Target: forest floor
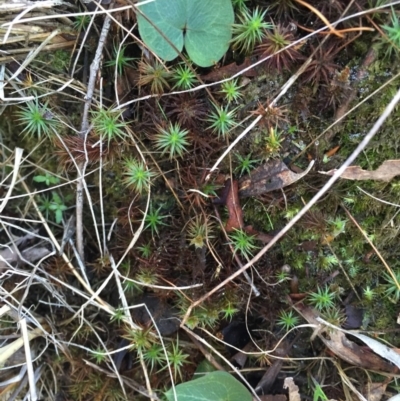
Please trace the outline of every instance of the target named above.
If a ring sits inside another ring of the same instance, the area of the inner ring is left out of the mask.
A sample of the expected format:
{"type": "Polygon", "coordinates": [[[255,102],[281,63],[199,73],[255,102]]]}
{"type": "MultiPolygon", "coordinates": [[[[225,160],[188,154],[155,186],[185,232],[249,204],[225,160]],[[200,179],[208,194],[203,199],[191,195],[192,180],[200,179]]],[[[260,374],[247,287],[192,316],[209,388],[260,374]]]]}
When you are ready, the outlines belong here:
{"type": "MultiPolygon", "coordinates": [[[[398,3],[379,0],[329,1],[271,0],[233,1],[235,22],[232,42],[220,61],[209,67],[198,67],[184,56],[164,63],[145,46],[131,0],[94,3],[43,1],[25,3],[0,0],[0,110],[1,160],[0,215],[1,387],[0,399],[78,400],[174,399],[175,385],[179,400],[189,400],[191,396],[179,395],[179,383],[196,384],[196,377],[206,378],[205,372],[226,371],[246,392],[225,396],[231,401],[247,399],[272,400],[386,400],[398,393],[400,262],[398,253],[400,176],[399,140],[400,10],[398,3]],[[238,35],[249,20],[260,18],[259,38],[242,42],[238,35]],[[299,389],[284,388],[291,377],[299,389]]],[[[199,382],[203,401],[212,400],[211,382],[199,382]]]]}

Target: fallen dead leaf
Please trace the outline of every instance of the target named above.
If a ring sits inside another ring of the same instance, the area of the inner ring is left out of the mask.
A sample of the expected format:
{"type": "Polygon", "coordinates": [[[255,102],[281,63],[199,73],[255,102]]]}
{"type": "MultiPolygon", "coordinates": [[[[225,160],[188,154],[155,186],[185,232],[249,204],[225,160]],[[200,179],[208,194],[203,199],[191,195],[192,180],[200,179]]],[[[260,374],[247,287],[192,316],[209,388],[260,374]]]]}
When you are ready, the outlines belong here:
{"type": "Polygon", "coordinates": [[[241,207],[239,199],[238,186],[238,180],[229,181],[226,185],[229,185],[229,190],[226,199],[226,205],[228,209],[229,217],[225,228],[227,232],[231,232],[235,230],[242,229],[244,226],[243,215],[243,211],[241,207]]]}
{"type": "Polygon", "coordinates": [[[347,338],[345,333],[341,330],[335,329],[330,329],[327,331],[325,326],[318,320],[319,317],[315,310],[302,303],[298,303],[293,306],[303,317],[307,322],[316,326],[313,336],[318,336],[324,343],[330,351],[338,357],[350,364],[361,367],[366,369],[396,374],[399,372],[399,368],[391,363],[380,357],[376,352],[384,354],[386,359],[393,361],[395,358],[393,353],[388,352],[388,347],[364,335],[353,332],[348,333],[358,338],[369,346],[361,346],[352,341],[347,338]],[[379,343],[380,347],[374,343],[379,343]]]}
{"type": "MultiPolygon", "coordinates": [[[[384,162],[383,161],[382,165],[375,170],[369,171],[370,170],[365,170],[358,166],[348,166],[342,174],[341,178],[352,180],[378,180],[388,182],[392,180],[396,176],[400,175],[400,160],[388,160],[384,162]]],[[[332,176],[337,170],[336,169],[326,172],[320,171],[321,174],[328,175],[332,176]]]]}
{"type": "Polygon", "coordinates": [[[282,188],[292,184],[306,175],[311,169],[315,161],[311,161],[309,165],[305,171],[299,174],[292,172],[282,161],[277,160],[268,162],[252,171],[249,177],[239,180],[239,195],[242,197],[256,196],[282,188]]]}
{"type": "Polygon", "coordinates": [[[289,401],[299,401],[301,400],[299,392],[299,388],[294,382],[293,378],[292,377],[289,377],[285,378],[283,387],[284,389],[288,389],[289,395],[289,401]]]}
{"type": "MultiPolygon", "coordinates": [[[[381,401],[382,397],[384,394],[386,390],[387,384],[388,386],[388,381],[386,381],[382,382],[370,383],[368,386],[368,393],[366,397],[368,401],[381,401]]],[[[392,379],[391,377],[390,380],[392,379]]]]}

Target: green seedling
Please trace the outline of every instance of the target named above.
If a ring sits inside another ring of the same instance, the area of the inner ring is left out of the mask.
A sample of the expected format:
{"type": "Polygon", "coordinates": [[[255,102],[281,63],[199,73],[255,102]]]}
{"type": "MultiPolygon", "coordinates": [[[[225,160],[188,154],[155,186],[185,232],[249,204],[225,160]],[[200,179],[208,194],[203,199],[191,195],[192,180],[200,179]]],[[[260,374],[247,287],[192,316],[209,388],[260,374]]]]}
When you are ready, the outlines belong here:
{"type": "Polygon", "coordinates": [[[233,129],[236,125],[235,118],[235,114],[237,109],[229,110],[229,106],[224,107],[222,106],[213,105],[215,110],[211,114],[207,120],[212,125],[209,125],[209,129],[210,129],[220,137],[226,137],[231,129],[233,129]]]}
{"type": "Polygon", "coordinates": [[[165,68],[162,64],[157,61],[151,63],[144,61],[139,61],[138,68],[140,75],[138,82],[138,86],[143,86],[150,85],[150,89],[152,93],[157,94],[163,94],[164,90],[170,88],[168,81],[170,74],[165,68]]]}
{"type": "Polygon", "coordinates": [[[123,111],[119,110],[105,109],[101,108],[101,109],[92,112],[92,120],[93,128],[94,132],[104,140],[107,140],[108,147],[112,141],[120,140],[125,141],[129,136],[126,130],[129,123],[123,121],[122,115],[123,111]]]}
{"type": "Polygon", "coordinates": [[[117,73],[120,77],[121,76],[125,67],[129,66],[130,62],[136,59],[134,58],[125,56],[126,46],[123,46],[119,48],[118,46],[114,45],[113,54],[113,59],[110,60],[105,63],[105,66],[109,67],[113,67],[116,68],[117,73]]]}
{"type": "Polygon", "coordinates": [[[188,237],[190,241],[190,245],[194,245],[195,247],[200,249],[204,247],[209,239],[214,238],[212,234],[212,230],[213,228],[211,223],[206,219],[196,216],[196,218],[189,223],[187,233],[188,231],[188,237]]]}
{"type": "Polygon", "coordinates": [[[243,156],[239,154],[235,154],[238,161],[238,165],[235,169],[235,173],[239,174],[239,176],[242,176],[246,174],[250,174],[251,170],[254,169],[255,165],[256,165],[261,161],[258,159],[251,159],[251,153],[246,156],[243,156]]]}
{"type": "Polygon", "coordinates": [[[166,361],[165,355],[162,347],[160,344],[154,343],[147,349],[142,352],[143,358],[148,367],[150,372],[153,372],[154,369],[163,365],[166,361]]]}
{"type": "Polygon", "coordinates": [[[76,16],[72,26],[77,31],[79,31],[85,28],[89,25],[91,19],[90,15],[79,15],[81,16],[76,16]]]}
{"type": "MultiPolygon", "coordinates": [[[[173,372],[175,381],[179,377],[182,381],[182,369],[184,365],[188,363],[189,354],[185,354],[180,347],[179,342],[179,338],[176,343],[172,343],[171,349],[167,351],[168,359],[168,364],[171,368],[173,372]]],[[[164,370],[168,367],[166,366],[160,370],[164,370]]]]}
{"type": "Polygon", "coordinates": [[[386,51],[384,56],[389,57],[393,54],[391,53],[400,54],[400,20],[397,15],[394,9],[392,7],[391,25],[382,25],[381,27],[385,32],[387,36],[387,40],[383,42],[386,46],[386,51]]]}
{"type": "Polygon", "coordinates": [[[234,253],[240,253],[243,257],[247,258],[251,258],[253,255],[253,251],[259,248],[255,244],[255,236],[250,235],[240,229],[238,229],[229,235],[230,243],[234,249],[234,253]]]}
{"type": "Polygon", "coordinates": [[[396,271],[395,273],[394,271],[394,278],[390,275],[387,273],[384,274],[384,277],[387,282],[387,284],[385,284],[385,295],[388,297],[391,302],[396,303],[400,300],[400,290],[399,286],[400,280],[400,271],[396,271]]]}
{"type": "Polygon", "coordinates": [[[238,312],[239,312],[239,309],[235,308],[235,307],[231,301],[229,301],[221,308],[220,313],[222,313],[222,319],[224,319],[230,321],[231,321],[234,315],[238,312]]]}
{"type": "Polygon", "coordinates": [[[335,307],[331,307],[331,308],[326,309],[323,314],[323,317],[327,322],[332,324],[336,326],[341,326],[344,322],[346,318],[344,314],[343,314],[341,310],[335,307]]]}
{"type": "Polygon", "coordinates": [[[146,259],[149,259],[152,253],[152,251],[151,242],[148,243],[141,246],[137,246],[139,247],[137,248],[141,254],[142,257],[146,259]]]}
{"type": "Polygon", "coordinates": [[[283,142],[284,138],[282,137],[282,133],[278,132],[278,130],[271,127],[269,133],[266,137],[265,139],[266,147],[266,151],[268,154],[268,156],[272,157],[276,155],[279,151],[280,150],[282,145],[280,144],[283,142]]]}
{"type": "Polygon", "coordinates": [[[171,75],[171,79],[175,82],[174,88],[179,89],[186,90],[191,88],[195,85],[198,80],[196,75],[189,66],[185,64],[176,66],[171,75]]]}
{"type": "Polygon", "coordinates": [[[281,311],[277,323],[277,325],[282,327],[285,331],[288,331],[293,328],[298,324],[299,320],[298,316],[294,315],[293,311],[285,312],[287,311],[281,311]]]}
{"type": "Polygon", "coordinates": [[[233,80],[230,80],[225,82],[221,84],[221,88],[220,93],[222,93],[228,103],[235,102],[237,102],[242,97],[242,93],[240,91],[240,87],[237,79],[233,80]]]}
{"type": "Polygon", "coordinates": [[[27,102],[25,106],[21,107],[16,113],[18,122],[25,127],[20,133],[25,133],[25,136],[36,136],[40,140],[43,135],[52,138],[55,134],[60,126],[59,122],[55,118],[47,103],[40,105],[38,100],[27,102]]]}
{"type": "Polygon", "coordinates": [[[96,348],[98,349],[92,351],[94,360],[96,361],[94,362],[98,365],[102,364],[103,362],[107,360],[107,355],[101,347],[96,348]]]}
{"type": "Polygon", "coordinates": [[[123,182],[128,186],[131,187],[140,194],[148,191],[150,187],[152,179],[156,174],[146,167],[143,161],[139,161],[135,159],[131,158],[132,159],[126,159],[124,163],[125,170],[124,174],[126,177],[123,182]]]}
{"type": "Polygon", "coordinates": [[[366,301],[371,302],[372,302],[376,295],[376,293],[372,288],[371,290],[370,286],[366,286],[363,290],[363,296],[366,301]]]}
{"type": "Polygon", "coordinates": [[[188,139],[189,131],[181,128],[178,123],[174,124],[170,123],[168,127],[164,129],[160,127],[158,133],[155,138],[155,147],[163,152],[161,154],[169,153],[170,159],[177,157],[181,157],[187,151],[186,147],[189,143],[188,139]]]}
{"type": "Polygon", "coordinates": [[[159,277],[157,273],[155,273],[152,269],[146,268],[141,268],[135,277],[135,280],[147,285],[157,285],[159,277]]]}
{"type": "Polygon", "coordinates": [[[212,66],[219,61],[228,49],[231,36],[231,27],[234,21],[234,14],[231,0],[204,0],[200,1],[186,0],[158,0],[140,6],[137,16],[141,38],[150,49],[161,58],[167,61],[175,59],[182,51],[184,46],[189,57],[194,63],[202,67],[212,66]]]}
{"type": "Polygon", "coordinates": [[[136,350],[143,355],[151,348],[154,343],[155,338],[153,337],[151,332],[151,328],[147,329],[130,329],[127,334],[122,336],[130,342],[132,349],[136,350]]]}
{"type": "Polygon", "coordinates": [[[232,0],[232,3],[234,8],[237,12],[241,12],[241,13],[249,9],[246,3],[250,0],[232,0]]]}
{"type": "Polygon", "coordinates": [[[113,314],[110,319],[111,322],[116,322],[118,326],[122,323],[125,317],[125,313],[123,308],[121,307],[122,308],[117,308],[115,309],[113,314]]]}
{"type": "Polygon", "coordinates": [[[37,175],[33,177],[34,182],[43,183],[47,186],[54,185],[58,184],[60,181],[61,180],[57,177],[47,173],[46,171],[45,175],[37,175]]]}
{"type": "Polygon", "coordinates": [[[162,206],[155,210],[151,205],[145,219],[145,229],[150,229],[153,236],[156,232],[157,236],[159,233],[159,227],[161,226],[165,226],[167,225],[163,220],[168,217],[167,215],[163,216],[159,214],[162,208],[162,206]]]}
{"type": "Polygon", "coordinates": [[[310,303],[314,305],[316,309],[320,311],[325,310],[329,308],[333,308],[335,306],[334,301],[336,295],[335,293],[330,291],[330,290],[327,286],[323,289],[322,290],[319,286],[316,292],[310,293],[309,298],[310,303]]]}
{"type": "Polygon", "coordinates": [[[47,197],[43,197],[40,199],[39,210],[45,213],[46,219],[50,218],[49,217],[49,212],[53,212],[55,216],[55,220],[57,224],[60,224],[62,221],[64,211],[67,210],[67,206],[66,206],[61,198],[57,193],[53,191],[52,194],[52,198],[50,199],[47,197]]]}
{"type": "Polygon", "coordinates": [[[273,28],[273,25],[264,21],[267,10],[266,8],[263,12],[256,7],[251,13],[248,9],[244,9],[239,17],[239,23],[233,24],[232,30],[233,32],[232,44],[234,49],[247,54],[253,50],[255,45],[261,42],[266,35],[266,30],[273,28]]]}

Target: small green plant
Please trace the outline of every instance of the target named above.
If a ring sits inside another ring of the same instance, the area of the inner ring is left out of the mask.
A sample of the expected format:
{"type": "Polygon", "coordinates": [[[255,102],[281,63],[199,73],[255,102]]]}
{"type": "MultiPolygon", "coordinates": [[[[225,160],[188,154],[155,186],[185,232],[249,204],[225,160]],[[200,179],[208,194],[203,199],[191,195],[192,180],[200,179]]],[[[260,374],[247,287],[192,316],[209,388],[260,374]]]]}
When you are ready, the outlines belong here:
{"type": "Polygon", "coordinates": [[[268,10],[267,8],[262,12],[257,7],[251,12],[247,9],[243,9],[242,13],[239,16],[239,23],[233,24],[232,30],[233,36],[231,42],[234,48],[243,53],[249,53],[253,50],[255,45],[261,42],[266,35],[265,30],[273,28],[273,25],[267,22],[264,22],[265,16],[268,10]]]}
{"type": "Polygon", "coordinates": [[[166,215],[164,216],[160,215],[160,213],[162,206],[155,210],[152,205],[151,205],[147,214],[145,217],[145,229],[150,229],[153,236],[155,233],[159,235],[159,231],[158,231],[160,226],[164,226],[168,225],[162,221],[169,216],[166,215]]]}
{"type": "Polygon", "coordinates": [[[231,301],[227,301],[221,308],[220,313],[224,314],[223,315],[222,318],[227,320],[230,321],[231,321],[233,317],[239,310],[240,309],[237,309],[231,301]]]}
{"type": "Polygon", "coordinates": [[[65,205],[63,200],[61,198],[57,193],[53,191],[52,194],[52,201],[50,206],[50,210],[54,212],[55,216],[55,220],[58,225],[62,222],[63,214],[64,211],[67,210],[67,206],[65,205]]]}
{"type": "Polygon", "coordinates": [[[320,311],[325,310],[329,308],[333,308],[335,306],[334,301],[336,295],[335,293],[330,291],[329,287],[326,286],[324,289],[318,287],[317,292],[313,292],[309,294],[309,300],[311,304],[315,306],[316,309],[320,311]]]}
{"type": "Polygon", "coordinates": [[[279,283],[289,280],[290,280],[290,276],[288,272],[281,270],[276,275],[276,277],[279,283]]]}
{"type": "Polygon", "coordinates": [[[146,329],[129,329],[128,333],[122,337],[126,338],[130,342],[132,349],[136,350],[143,355],[151,348],[154,343],[154,338],[151,334],[151,328],[146,329]]]}
{"type": "Polygon", "coordinates": [[[234,21],[234,14],[231,0],[220,0],[216,2],[204,1],[195,2],[191,0],[159,0],[139,6],[141,13],[137,15],[140,36],[149,48],[162,59],[170,61],[176,58],[182,50],[184,46],[189,57],[194,63],[202,67],[210,67],[219,61],[228,49],[231,36],[231,27],[234,21]],[[155,25],[162,34],[155,30],[155,25]],[[166,38],[171,42],[173,46],[165,39],[166,38]]]}
{"type": "Polygon", "coordinates": [[[251,258],[254,250],[258,248],[255,244],[255,236],[250,235],[241,229],[237,229],[229,235],[230,241],[235,253],[239,253],[246,258],[251,258]]]}
{"type": "Polygon", "coordinates": [[[85,28],[89,25],[91,19],[90,15],[79,15],[81,16],[76,16],[72,26],[77,31],[79,31],[85,28]]]}
{"type": "MultiPolygon", "coordinates": [[[[182,381],[182,369],[184,365],[188,363],[189,354],[185,354],[180,347],[178,338],[176,343],[172,343],[170,350],[167,351],[168,358],[168,362],[173,372],[175,381],[179,377],[182,381]]],[[[165,366],[162,370],[168,368],[165,366]]]]}
{"type": "Polygon", "coordinates": [[[198,322],[199,325],[203,327],[214,328],[216,325],[219,319],[219,312],[218,308],[213,305],[209,304],[207,304],[207,305],[199,307],[194,310],[193,315],[197,318],[198,322]]]}
{"type": "Polygon", "coordinates": [[[213,105],[215,110],[216,111],[212,112],[207,121],[212,124],[208,127],[215,133],[220,137],[226,137],[231,129],[233,129],[236,125],[235,118],[235,114],[237,109],[229,110],[229,106],[224,107],[222,106],[213,105]]]}
{"type": "Polygon", "coordinates": [[[39,210],[43,213],[45,213],[45,217],[47,221],[49,218],[49,213],[51,209],[50,208],[52,203],[51,199],[47,196],[42,196],[39,200],[39,204],[38,206],[39,210]]]}
{"type": "Polygon", "coordinates": [[[330,234],[335,238],[336,237],[340,234],[345,232],[346,222],[347,224],[347,219],[343,219],[339,217],[336,217],[336,218],[328,220],[329,230],[330,234]]]}
{"type": "Polygon", "coordinates": [[[103,348],[99,347],[97,349],[92,351],[94,359],[96,364],[99,365],[105,361],[107,360],[107,354],[105,353],[103,348]]]}
{"type": "Polygon", "coordinates": [[[50,199],[47,197],[43,197],[40,199],[39,210],[45,213],[46,219],[50,218],[49,217],[49,212],[53,212],[55,216],[55,220],[57,224],[60,224],[62,221],[64,211],[68,209],[64,202],[61,198],[56,192],[52,191],[52,198],[50,199]]]}
{"type": "Polygon", "coordinates": [[[376,294],[375,290],[370,288],[370,286],[366,286],[363,290],[363,296],[367,302],[372,302],[376,295],[376,294]]]}
{"type": "Polygon", "coordinates": [[[237,79],[233,79],[235,80],[230,80],[222,83],[220,92],[224,95],[225,99],[228,103],[235,102],[236,102],[242,97],[242,93],[240,91],[240,87],[237,79]]]}
{"type": "Polygon", "coordinates": [[[332,307],[327,309],[324,311],[323,317],[327,322],[337,326],[341,326],[344,322],[346,318],[342,311],[336,307],[332,307]]]}
{"type": "Polygon", "coordinates": [[[333,267],[338,265],[339,262],[335,255],[321,255],[318,260],[318,264],[321,269],[329,270],[333,267]]]}
{"type": "Polygon", "coordinates": [[[185,90],[192,88],[198,80],[196,74],[192,70],[187,64],[180,64],[174,69],[172,73],[171,78],[175,83],[174,88],[185,90]]]}
{"type": "Polygon", "coordinates": [[[395,272],[394,271],[395,281],[392,276],[387,273],[384,274],[384,277],[387,282],[387,284],[385,284],[385,295],[389,298],[391,302],[396,303],[400,300],[400,290],[399,286],[400,280],[400,270],[395,272]]]}
{"type": "Polygon", "coordinates": [[[174,124],[170,123],[167,129],[159,128],[159,133],[156,135],[155,140],[156,144],[155,145],[156,148],[161,150],[162,154],[169,153],[170,159],[177,157],[181,157],[187,150],[186,147],[189,143],[188,139],[189,131],[181,128],[178,123],[174,124]]]}
{"type": "Polygon", "coordinates": [[[144,61],[140,61],[138,65],[138,69],[140,73],[138,84],[140,86],[150,85],[150,89],[152,93],[157,94],[163,94],[164,90],[169,88],[168,78],[170,77],[170,73],[165,69],[164,65],[163,65],[156,60],[151,63],[144,61]]]}
{"type": "Polygon", "coordinates": [[[292,310],[288,311],[290,312],[282,311],[281,310],[277,323],[277,325],[282,327],[285,331],[288,331],[293,328],[298,324],[299,320],[298,316],[295,316],[292,310]]]}
{"type": "Polygon", "coordinates": [[[148,243],[141,246],[137,246],[139,247],[137,248],[141,254],[142,257],[146,259],[149,259],[152,253],[152,251],[151,242],[148,243]]]}
{"type": "Polygon", "coordinates": [[[140,194],[146,192],[150,188],[151,180],[155,175],[144,163],[143,161],[139,161],[135,159],[131,158],[125,160],[124,164],[125,170],[124,174],[126,177],[124,180],[125,185],[132,187],[136,191],[140,194]]]}
{"type": "Polygon", "coordinates": [[[102,138],[102,139],[107,141],[108,147],[112,141],[120,139],[124,141],[129,135],[126,130],[128,124],[124,122],[122,117],[123,111],[119,110],[106,109],[102,108],[92,112],[92,120],[93,128],[94,132],[102,138]]]}
{"type": "Polygon", "coordinates": [[[25,134],[25,136],[36,136],[40,140],[43,135],[52,138],[57,130],[60,126],[60,123],[55,118],[47,103],[40,105],[38,100],[26,102],[26,105],[22,107],[16,112],[17,120],[25,128],[20,132],[25,134]]]}
{"type": "Polygon", "coordinates": [[[143,289],[141,286],[134,282],[129,280],[125,280],[123,284],[123,290],[127,295],[132,296],[136,294],[137,293],[141,293],[143,289]]]}
{"type": "Polygon", "coordinates": [[[385,57],[391,57],[392,53],[399,54],[400,52],[400,20],[397,15],[394,9],[392,9],[391,21],[392,25],[382,25],[381,27],[385,32],[387,36],[387,40],[383,41],[386,48],[385,57]]]}
{"type": "Polygon", "coordinates": [[[261,161],[258,159],[251,159],[252,156],[251,153],[246,156],[243,156],[239,154],[235,154],[238,161],[238,165],[235,169],[235,173],[239,174],[239,176],[242,176],[246,174],[250,174],[251,170],[255,167],[255,165],[259,163],[261,161]]]}
{"type": "Polygon", "coordinates": [[[136,280],[144,284],[151,285],[156,285],[158,282],[159,277],[157,273],[155,273],[152,269],[148,268],[143,268],[139,270],[139,271],[135,276],[135,280],[136,280]]]}
{"type": "Polygon", "coordinates": [[[203,248],[206,244],[207,240],[213,238],[212,231],[212,224],[208,220],[208,219],[197,216],[193,221],[192,219],[188,225],[188,236],[190,240],[190,245],[194,245],[196,249],[197,248],[203,248]]]}
{"type": "Polygon", "coordinates": [[[105,63],[106,68],[107,67],[112,67],[116,68],[117,73],[120,77],[123,73],[124,68],[128,66],[131,61],[135,60],[135,58],[125,56],[126,46],[122,46],[120,49],[118,46],[114,45],[113,52],[113,59],[110,60],[105,63]]]}
{"type": "Polygon", "coordinates": [[[147,349],[143,352],[143,358],[145,362],[149,368],[149,371],[152,372],[155,368],[160,366],[164,364],[165,362],[165,355],[162,347],[160,344],[154,343],[147,349]]]}
{"type": "Polygon", "coordinates": [[[271,127],[268,136],[266,136],[265,140],[266,146],[265,148],[268,155],[268,157],[275,157],[281,148],[281,143],[283,142],[284,138],[282,137],[282,133],[278,132],[278,130],[271,127]]]}
{"type": "Polygon", "coordinates": [[[246,10],[248,10],[247,4],[248,0],[232,0],[232,2],[234,9],[238,12],[242,12],[246,10]]]}
{"type": "Polygon", "coordinates": [[[125,313],[123,308],[121,307],[122,308],[117,308],[114,310],[114,314],[111,316],[110,320],[111,322],[115,322],[119,325],[118,326],[121,324],[125,317],[125,313]]]}
{"type": "Polygon", "coordinates": [[[61,180],[57,177],[46,172],[45,175],[37,175],[33,177],[34,182],[43,183],[47,186],[54,185],[58,184],[60,181],[61,180]]]}

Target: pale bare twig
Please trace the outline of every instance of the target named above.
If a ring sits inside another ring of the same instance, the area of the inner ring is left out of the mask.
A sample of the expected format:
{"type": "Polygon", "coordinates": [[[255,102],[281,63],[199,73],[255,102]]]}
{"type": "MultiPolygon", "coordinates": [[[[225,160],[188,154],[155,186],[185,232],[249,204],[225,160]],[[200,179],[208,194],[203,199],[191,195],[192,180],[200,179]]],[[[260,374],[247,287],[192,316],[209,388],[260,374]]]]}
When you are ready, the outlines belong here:
{"type": "MultiPolygon", "coordinates": [[[[85,139],[89,129],[89,112],[92,102],[97,75],[100,67],[100,61],[102,57],[103,49],[111,24],[111,16],[107,13],[99,39],[98,44],[94,58],[90,68],[90,73],[82,118],[80,136],[85,139]]],[[[76,237],[77,249],[83,263],[85,262],[84,251],[83,228],[83,197],[85,165],[87,164],[87,159],[85,164],[84,162],[79,164],[77,173],[79,178],[77,182],[76,207],[76,237]]]]}

